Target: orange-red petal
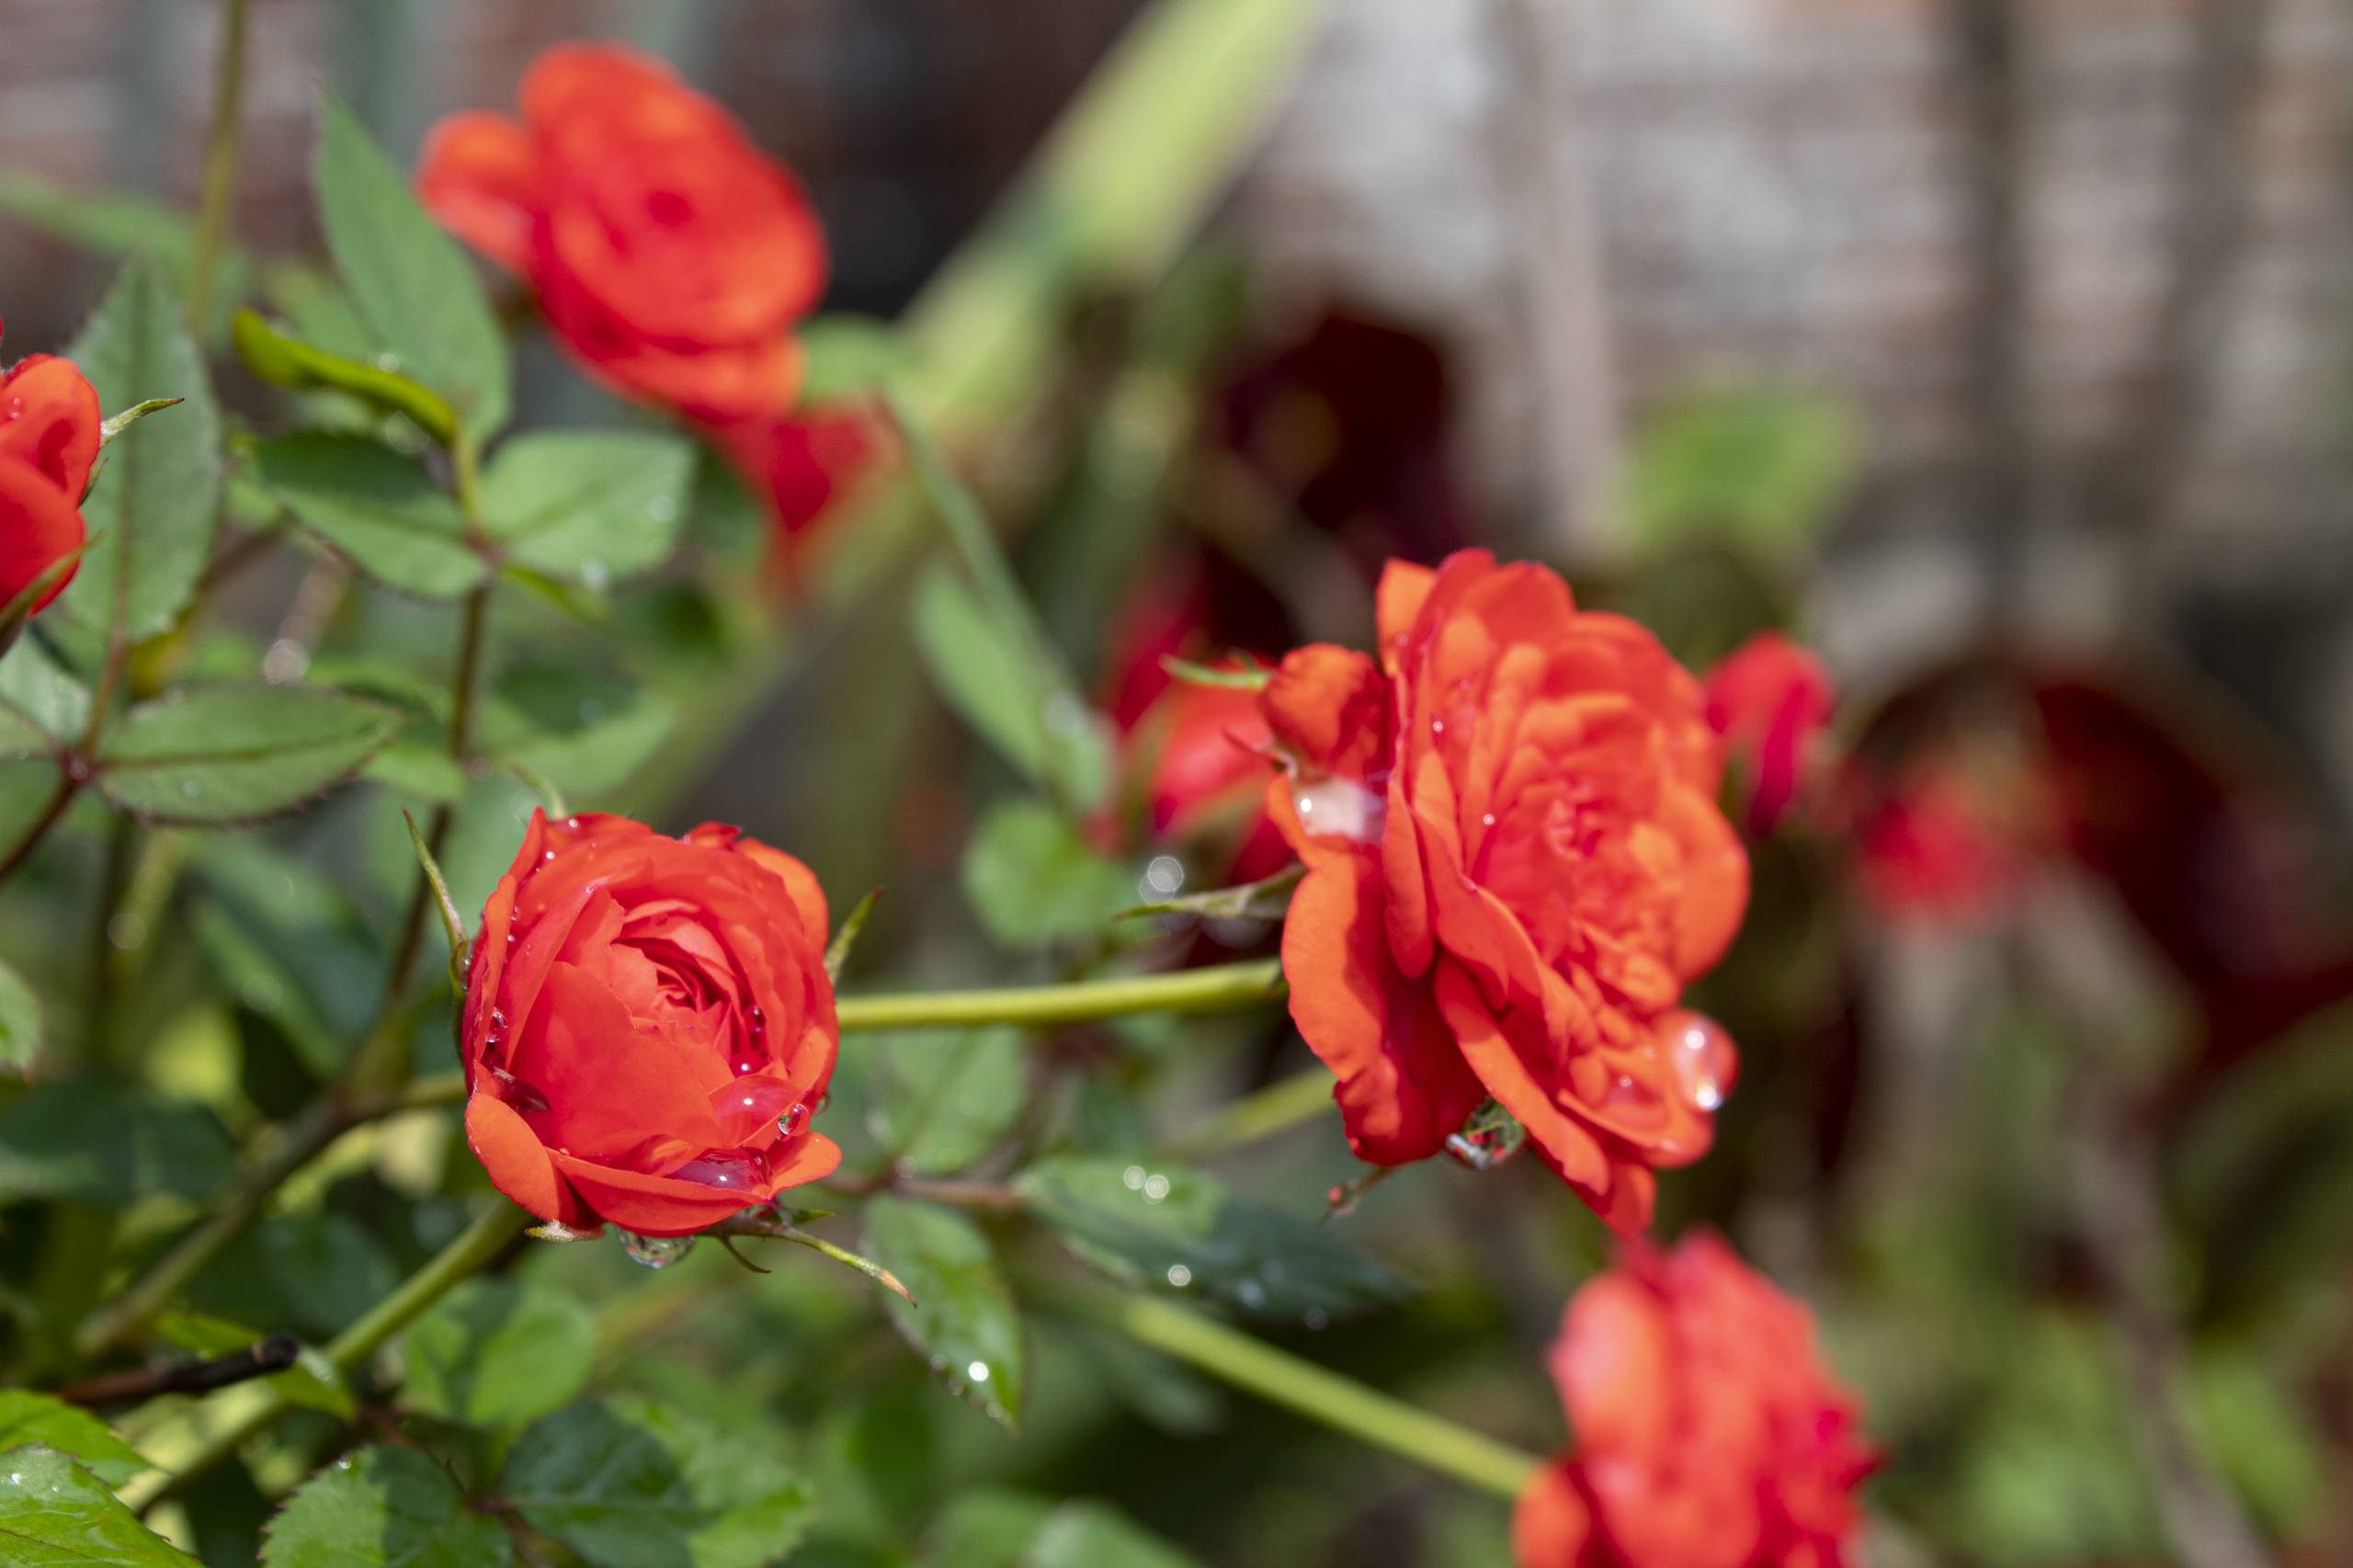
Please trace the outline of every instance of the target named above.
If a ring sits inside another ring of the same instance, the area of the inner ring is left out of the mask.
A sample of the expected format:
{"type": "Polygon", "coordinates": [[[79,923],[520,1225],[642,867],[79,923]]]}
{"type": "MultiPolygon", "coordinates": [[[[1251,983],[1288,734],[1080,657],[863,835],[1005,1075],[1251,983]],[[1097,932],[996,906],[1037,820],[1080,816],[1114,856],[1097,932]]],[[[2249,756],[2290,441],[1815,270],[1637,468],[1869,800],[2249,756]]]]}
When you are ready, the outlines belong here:
{"type": "Polygon", "coordinates": [[[497,264],[518,274],[529,269],[534,226],[542,199],[540,153],[525,127],[500,115],[468,111],[445,118],[429,131],[421,155],[417,182],[419,199],[440,223],[497,264]]]}

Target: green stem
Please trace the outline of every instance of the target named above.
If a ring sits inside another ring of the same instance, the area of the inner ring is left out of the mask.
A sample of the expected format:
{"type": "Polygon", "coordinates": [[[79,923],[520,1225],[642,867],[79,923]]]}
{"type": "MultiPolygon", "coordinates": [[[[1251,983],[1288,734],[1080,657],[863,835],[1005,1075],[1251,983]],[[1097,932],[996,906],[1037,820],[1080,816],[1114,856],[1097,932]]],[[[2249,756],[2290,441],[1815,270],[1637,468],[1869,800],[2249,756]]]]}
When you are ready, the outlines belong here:
{"type": "Polygon", "coordinates": [[[213,112],[205,151],[197,233],[188,283],[187,311],[192,328],[202,334],[210,305],[213,279],[226,235],[234,190],[240,133],[248,0],[223,0],[222,45],[213,99],[213,112]]]}
{"type": "MultiPolygon", "coordinates": [[[[348,1374],[458,1285],[485,1267],[533,1221],[529,1213],[501,1199],[388,1296],[330,1342],[324,1354],[338,1371],[348,1374]]],[[[205,1424],[199,1436],[169,1429],[147,1440],[146,1449],[163,1469],[137,1478],[119,1490],[124,1503],[140,1512],[173,1496],[294,1408],[290,1400],[265,1384],[243,1384],[217,1395],[201,1405],[221,1418],[205,1424]],[[184,1440],[190,1444],[185,1458],[171,1451],[184,1440]]]]}
{"type": "Polygon", "coordinates": [[[1334,1108],[1334,1077],[1328,1070],[1319,1066],[1282,1079],[1217,1108],[1169,1142],[1170,1153],[1194,1158],[1255,1142],[1329,1113],[1334,1108]]]}
{"type": "Polygon", "coordinates": [[[1484,1491],[1516,1499],[1542,1464],[1540,1459],[1288,1354],[1189,1309],[1150,1297],[1089,1298],[1080,1302],[1082,1309],[1141,1344],[1180,1359],[1232,1385],[1334,1429],[1484,1491]]]}
{"type": "Polygon", "coordinates": [[[1085,981],[1063,984],[847,998],[837,1001],[837,1017],[843,1032],[934,1027],[972,1027],[997,1024],[1035,1026],[1096,1020],[1149,1012],[1199,1015],[1244,1009],[1282,997],[1286,991],[1279,960],[1270,959],[1157,974],[1085,981]]]}

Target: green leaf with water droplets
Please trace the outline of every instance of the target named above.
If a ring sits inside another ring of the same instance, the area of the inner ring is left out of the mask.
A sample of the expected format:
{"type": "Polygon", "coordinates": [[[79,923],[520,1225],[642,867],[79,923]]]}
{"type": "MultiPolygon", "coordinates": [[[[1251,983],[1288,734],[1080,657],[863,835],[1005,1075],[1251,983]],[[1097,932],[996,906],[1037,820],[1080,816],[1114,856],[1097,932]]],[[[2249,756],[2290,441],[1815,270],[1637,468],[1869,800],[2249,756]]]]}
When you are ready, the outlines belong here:
{"type": "Polygon", "coordinates": [[[882,1196],[867,1205],[865,1235],[868,1251],[904,1282],[914,1301],[889,1294],[884,1302],[895,1326],[956,1394],[1017,1433],[1026,1390],[1026,1351],[1018,1311],[985,1236],[965,1217],[937,1206],[882,1196]]]}
{"type": "Polygon", "coordinates": [[[513,561],[545,575],[596,589],[653,569],[669,559],[683,531],[695,473],[696,449],[680,437],[651,432],[570,431],[519,435],[502,445],[482,479],[483,525],[513,561]]]}
{"type": "Polygon", "coordinates": [[[596,1329],[586,1309],[569,1295],[499,1281],[475,1279],[460,1287],[408,1329],[402,1342],[407,1403],[415,1410],[462,1425],[492,1429],[526,1424],[562,1406],[577,1394],[587,1381],[596,1351],[596,1329]]]}
{"type": "Polygon", "coordinates": [[[324,94],[315,174],[320,214],[329,250],[355,307],[404,374],[439,393],[457,409],[462,428],[480,440],[505,424],[509,406],[509,364],[506,344],[472,261],[456,241],[441,230],[420,206],[404,174],[389,160],[339,98],[324,94]]]}
{"type": "Polygon", "coordinates": [[[789,1553],[815,1511],[810,1489],[758,1432],[722,1431],[660,1404],[638,1398],[616,1398],[573,1405],[527,1428],[510,1453],[500,1488],[531,1528],[560,1541],[599,1568],[758,1568],[789,1553]]]}
{"type": "Polygon", "coordinates": [[[270,1523],[261,1559],[262,1568],[505,1568],[514,1558],[509,1537],[493,1518],[469,1509],[457,1484],[426,1455],[408,1449],[378,1446],[346,1458],[303,1484],[270,1523]]]}
{"type": "Polygon", "coordinates": [[[12,1568],[197,1568],[197,1562],[146,1528],[101,1481],[52,1449],[30,1445],[0,1455],[0,1560],[12,1568]]]}
{"type": "Polygon", "coordinates": [[[350,776],[402,725],[398,715],[376,704],[316,687],[256,685],[188,687],[132,709],[103,742],[97,784],[114,803],[152,822],[196,825],[253,822],[290,811],[350,776]]]}
{"type": "Polygon", "coordinates": [[[137,1450],[94,1415],[49,1395],[24,1390],[0,1391],[0,1451],[38,1444],[68,1455],[108,1485],[118,1485],[152,1466],[137,1450]]]}
{"type": "Polygon", "coordinates": [[[896,1032],[876,1039],[871,1047],[868,1125],[901,1167],[919,1175],[945,1175],[961,1171],[1001,1142],[1030,1100],[1023,1032],[1010,1026],[968,1030],[940,1029],[896,1032]]]}
{"type": "Polygon", "coordinates": [[[248,465],[250,473],[290,509],[305,528],[347,557],[361,572],[401,591],[428,599],[459,598],[483,582],[488,567],[466,539],[460,508],[415,460],[364,435],[305,432],[275,438],[260,446],[248,465]]]}
{"type": "Polygon", "coordinates": [[[134,260],[125,270],[66,353],[96,388],[102,408],[121,408],[153,397],[180,397],[182,404],[136,425],[110,444],[82,507],[86,530],[97,538],[73,582],[44,618],[44,624],[71,633],[77,650],[101,648],[119,609],[122,635],[134,643],[166,630],[187,605],[211,553],[222,477],[221,421],[199,349],[185,330],[179,301],[153,266],[134,260]],[[117,578],[124,584],[118,606],[117,578]]]}
{"type": "Polygon", "coordinates": [[[1414,1288],[1393,1271],[1343,1242],[1327,1227],[1241,1201],[1206,1174],[1162,1163],[1089,1155],[1049,1159],[1021,1173],[1014,1185],[1034,1216],[1056,1230],[1076,1256],[1117,1281],[1216,1300],[1265,1321],[1313,1324],[1403,1300],[1414,1288]]]}

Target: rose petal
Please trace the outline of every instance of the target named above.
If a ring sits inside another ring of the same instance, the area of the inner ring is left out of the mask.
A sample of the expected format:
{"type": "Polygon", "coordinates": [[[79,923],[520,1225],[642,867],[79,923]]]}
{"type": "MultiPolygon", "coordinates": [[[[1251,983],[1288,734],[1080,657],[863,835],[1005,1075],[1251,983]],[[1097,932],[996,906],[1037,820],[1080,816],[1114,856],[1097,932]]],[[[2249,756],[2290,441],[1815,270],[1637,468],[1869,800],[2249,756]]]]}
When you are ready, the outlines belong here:
{"type": "Polygon", "coordinates": [[[582,1218],[577,1202],[563,1189],[549,1151],[514,1108],[488,1092],[475,1092],[466,1104],[465,1119],[468,1142],[496,1188],[543,1221],[574,1223],[582,1218]]]}
{"type": "Polygon", "coordinates": [[[1563,1462],[1545,1465],[1532,1477],[1515,1505],[1511,1528],[1512,1553],[1518,1568],[1582,1568],[1584,1553],[1592,1540],[1593,1522],[1590,1508],[1576,1483],[1574,1466],[1563,1462]]]}
{"type": "Polygon", "coordinates": [[[534,219],[543,201],[541,159],[524,127],[495,113],[470,112],[448,116],[429,131],[421,153],[417,179],[419,199],[438,222],[498,265],[517,274],[529,270],[534,219]]]}
{"type": "MultiPolygon", "coordinates": [[[[62,558],[81,548],[85,540],[84,521],[73,499],[45,474],[20,458],[0,456],[0,604],[14,600],[62,558]]],[[[35,614],[55,599],[79,568],[69,569],[31,608],[35,614]]]]}
{"type": "Polygon", "coordinates": [[[1401,1164],[1435,1154],[1483,1098],[1432,1006],[1425,985],[1398,974],[1390,958],[1381,914],[1378,869],[1370,854],[1330,858],[1312,868],[1296,892],[1283,928],[1282,957],[1290,985],[1290,1011],[1309,1046],[1333,1071],[1350,1144],[1360,1158],[1381,1165],[1401,1164]]]}
{"type": "Polygon", "coordinates": [[[96,391],[74,362],[47,355],[29,355],[7,373],[0,419],[0,454],[21,458],[53,482],[77,507],[84,495],[102,442],[102,411],[96,391]]]}

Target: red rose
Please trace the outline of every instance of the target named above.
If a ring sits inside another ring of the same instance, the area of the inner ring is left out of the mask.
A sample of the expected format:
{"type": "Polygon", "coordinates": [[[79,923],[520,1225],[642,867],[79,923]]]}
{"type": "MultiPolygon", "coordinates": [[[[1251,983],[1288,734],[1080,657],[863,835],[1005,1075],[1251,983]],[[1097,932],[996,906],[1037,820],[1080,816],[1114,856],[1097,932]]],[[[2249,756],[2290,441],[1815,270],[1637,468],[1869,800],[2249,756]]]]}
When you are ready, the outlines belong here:
{"type": "Polygon", "coordinates": [[[1856,1403],[1820,1362],[1810,1313],[1744,1266],[1718,1237],[1699,1233],[1667,1253],[1637,1244],[1617,1267],[1588,1282],[1571,1301],[1550,1361],[1574,1433],[1575,1449],[1538,1473],[1519,1500],[1513,1525],[1518,1568],[1836,1568],[1859,1514],[1852,1494],[1877,1462],[1859,1436],[1856,1403]]]}
{"type": "Polygon", "coordinates": [[[530,283],[558,335],[594,374],[625,393],[711,419],[778,414],[790,405],[799,384],[800,353],[789,332],[823,293],[826,264],[821,232],[791,175],[755,147],[722,108],[683,85],[660,63],[615,46],[562,45],[539,56],[521,83],[522,123],[483,112],[447,118],[427,137],[419,176],[420,197],[446,226],[530,283]]]}
{"type": "Polygon", "coordinates": [[[778,582],[789,582],[816,525],[836,496],[855,483],[877,453],[877,437],[872,417],[862,410],[837,407],[798,417],[740,421],[712,429],[713,439],[766,511],[772,531],[769,559],[778,582]]]}
{"type": "MultiPolygon", "coordinates": [[[[72,361],[33,354],[0,378],[0,606],[12,601],[61,560],[81,550],[86,535],[79,509],[101,441],[101,412],[97,393],[72,361]]],[[[70,566],[31,608],[36,614],[62,593],[77,568],[70,566]]]]}
{"type": "Polygon", "coordinates": [[[1759,836],[1769,833],[1797,797],[1813,741],[1829,722],[1834,699],[1830,677],[1817,657],[1779,632],[1768,631],[1751,638],[1708,673],[1703,687],[1710,723],[1732,750],[1745,757],[1750,787],[1748,826],[1759,836]]]}
{"type": "Polygon", "coordinates": [[[1309,1045],[1333,1069],[1351,1144],[1362,1160],[1390,1165],[1432,1155],[1489,1096],[1519,1121],[1544,1158],[1614,1227],[1636,1232],[1649,1221],[1656,1167],[1689,1163],[1706,1151],[1730,1061],[1722,1033],[1676,1011],[1684,983],[1715,962],[1737,929],[1748,893],[1745,851],[1713,802],[1722,766],[1696,683],[1643,629],[1620,617],[1578,611],[1556,574],[1469,551],[1431,570],[1392,562],[1378,589],[1381,660],[1323,644],[1287,656],[1261,698],[1286,774],[1269,786],[1269,812],[1308,869],[1287,918],[1282,949],[1293,1017],[1309,1045]]]}
{"type": "Polygon", "coordinates": [[[838,1040],[832,987],[822,962],[828,915],[814,877],[798,860],[712,824],[673,840],[627,819],[589,814],[553,824],[536,812],[516,858],[488,900],[470,967],[463,1033],[469,1142],[500,1190],[541,1218],[585,1229],[604,1221],[646,1236],[689,1234],[836,1168],[840,1150],[807,1125],[833,1072],[838,1040]]]}

